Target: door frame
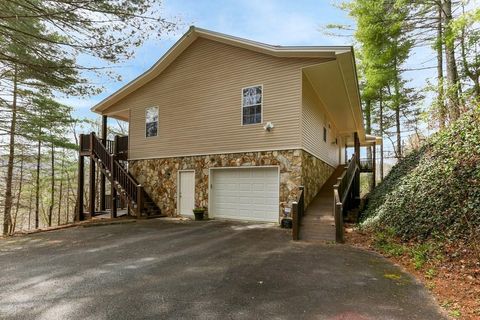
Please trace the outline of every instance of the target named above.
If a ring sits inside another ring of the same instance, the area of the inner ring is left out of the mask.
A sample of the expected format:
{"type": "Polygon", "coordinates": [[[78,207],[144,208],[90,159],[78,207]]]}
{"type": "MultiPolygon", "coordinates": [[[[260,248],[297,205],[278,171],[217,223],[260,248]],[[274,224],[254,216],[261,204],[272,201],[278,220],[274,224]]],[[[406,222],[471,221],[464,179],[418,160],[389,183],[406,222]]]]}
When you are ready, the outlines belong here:
{"type": "MultiPolygon", "coordinates": [[[[212,171],[215,170],[220,171],[218,170],[233,169],[244,169],[269,168],[273,168],[277,169],[278,185],[278,219],[277,223],[279,223],[281,218],[280,213],[281,215],[280,208],[280,190],[281,186],[280,167],[279,165],[261,165],[257,166],[240,166],[218,167],[209,167],[208,184],[208,210],[209,218],[215,219],[215,216],[211,215],[213,213],[211,209],[213,201],[212,192],[212,171]]],[[[218,219],[224,219],[223,217],[218,219]]],[[[244,221],[249,221],[247,220],[241,220],[244,221]]],[[[251,221],[256,221],[255,219],[251,221]]]]}
{"type": "MultiPolygon", "coordinates": [[[[194,177],[193,188],[193,208],[195,208],[195,170],[193,169],[183,169],[177,171],[177,188],[176,193],[177,203],[176,207],[177,215],[181,215],[180,209],[181,209],[180,197],[181,183],[181,177],[180,177],[182,172],[193,172],[194,177]]],[[[193,212],[188,216],[194,216],[193,212]]]]}

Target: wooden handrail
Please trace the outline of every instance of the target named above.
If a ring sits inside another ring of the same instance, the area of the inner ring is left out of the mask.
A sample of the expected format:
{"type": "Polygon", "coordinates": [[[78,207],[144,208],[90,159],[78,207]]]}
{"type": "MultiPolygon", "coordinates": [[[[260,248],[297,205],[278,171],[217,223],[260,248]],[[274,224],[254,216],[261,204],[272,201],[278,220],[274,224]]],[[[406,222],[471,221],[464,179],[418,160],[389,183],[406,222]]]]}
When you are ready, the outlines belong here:
{"type": "Polygon", "coordinates": [[[105,140],[100,138],[96,138],[103,144],[106,149],[110,154],[114,153],[115,147],[115,141],[111,140],[105,140]]]}
{"type": "Polygon", "coordinates": [[[292,203],[292,239],[296,241],[297,240],[299,240],[300,224],[304,214],[304,188],[305,187],[301,186],[299,188],[300,190],[296,201],[292,203]]]}
{"type": "Polygon", "coordinates": [[[354,154],[350,160],[347,168],[338,179],[338,183],[334,185],[334,198],[333,196],[334,204],[334,213],[336,233],[336,242],[340,243],[344,243],[344,237],[343,216],[344,206],[347,200],[347,198],[351,190],[356,173],[359,169],[358,165],[357,156],[354,154]]]}
{"type": "Polygon", "coordinates": [[[140,216],[143,208],[143,188],[116,158],[115,149],[116,149],[114,143],[105,145],[101,139],[100,139],[92,132],[90,135],[90,140],[93,147],[91,151],[99,159],[106,170],[110,171],[111,175],[111,182],[119,184],[125,193],[127,197],[132,203],[136,204],[137,216],[140,216]]]}

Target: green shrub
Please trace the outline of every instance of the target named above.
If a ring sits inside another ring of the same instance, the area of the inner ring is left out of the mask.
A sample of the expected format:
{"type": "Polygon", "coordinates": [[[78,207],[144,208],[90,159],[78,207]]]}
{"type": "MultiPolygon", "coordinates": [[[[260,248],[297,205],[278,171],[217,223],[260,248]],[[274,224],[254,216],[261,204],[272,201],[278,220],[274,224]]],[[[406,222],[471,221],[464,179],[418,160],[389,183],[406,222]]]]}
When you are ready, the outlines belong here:
{"type": "MultiPolygon", "coordinates": [[[[377,230],[393,230],[394,236],[400,237],[404,240],[419,240],[434,239],[443,241],[461,239],[472,241],[480,232],[480,107],[465,114],[458,120],[445,129],[431,136],[423,147],[410,153],[395,166],[381,184],[372,192],[368,203],[362,215],[362,227],[377,230]]],[[[418,260],[418,264],[422,264],[422,254],[417,253],[414,259],[418,260]]]]}

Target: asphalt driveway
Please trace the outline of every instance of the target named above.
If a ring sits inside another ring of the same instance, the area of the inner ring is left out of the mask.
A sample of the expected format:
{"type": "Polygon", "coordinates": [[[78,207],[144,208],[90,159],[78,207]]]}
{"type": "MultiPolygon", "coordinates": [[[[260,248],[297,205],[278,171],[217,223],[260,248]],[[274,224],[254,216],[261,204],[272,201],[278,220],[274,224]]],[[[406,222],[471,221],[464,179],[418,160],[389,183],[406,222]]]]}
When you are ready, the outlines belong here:
{"type": "Polygon", "coordinates": [[[343,245],[298,243],[290,241],[290,234],[283,230],[262,225],[216,221],[194,222],[179,222],[160,220],[148,220],[134,223],[85,228],[80,227],[0,241],[0,319],[260,319],[444,319],[438,307],[422,286],[407,274],[377,255],[343,245]]]}

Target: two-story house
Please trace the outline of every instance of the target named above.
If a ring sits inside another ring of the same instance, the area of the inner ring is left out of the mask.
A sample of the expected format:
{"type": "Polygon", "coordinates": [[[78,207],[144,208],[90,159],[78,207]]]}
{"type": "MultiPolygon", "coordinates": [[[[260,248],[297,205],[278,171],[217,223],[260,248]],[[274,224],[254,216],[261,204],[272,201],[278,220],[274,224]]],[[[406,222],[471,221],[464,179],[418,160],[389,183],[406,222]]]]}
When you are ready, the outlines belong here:
{"type": "MultiPolygon", "coordinates": [[[[373,138],[365,135],[353,49],[349,46],[273,46],[193,27],[156,63],[147,71],[93,107],[92,111],[103,116],[105,127],[107,117],[129,122],[128,146],[123,142],[132,184],[139,183],[147,197],[142,199],[138,193],[128,195],[127,185],[112,190],[130,197],[131,203],[142,202],[154,203],[164,214],[190,216],[194,207],[208,207],[209,218],[220,218],[278,222],[296,199],[300,186],[304,186],[305,206],[309,204],[337,167],[347,163],[345,147],[354,145],[357,138],[359,144],[369,143],[373,138]]],[[[118,180],[114,185],[119,185],[127,181],[121,168],[117,168],[112,176],[118,180]]],[[[110,160],[105,158],[100,162],[111,167],[110,160]]],[[[89,136],[84,136],[85,143],[90,144],[89,136]]]]}

